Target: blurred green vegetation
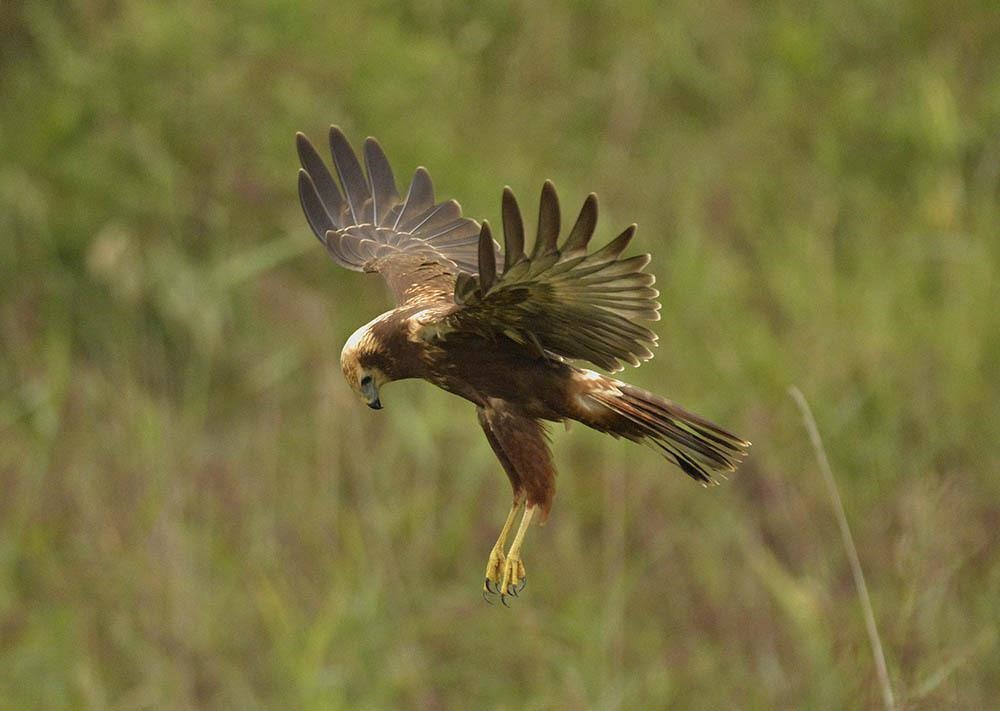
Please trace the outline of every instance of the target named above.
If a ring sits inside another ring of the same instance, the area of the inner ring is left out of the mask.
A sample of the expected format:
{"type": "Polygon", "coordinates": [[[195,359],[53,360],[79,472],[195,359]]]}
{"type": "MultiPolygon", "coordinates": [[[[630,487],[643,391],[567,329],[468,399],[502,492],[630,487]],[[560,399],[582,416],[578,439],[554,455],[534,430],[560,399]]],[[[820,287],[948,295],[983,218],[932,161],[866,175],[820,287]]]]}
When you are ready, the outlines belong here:
{"type": "Polygon", "coordinates": [[[999,699],[1000,528],[1000,15],[994,2],[725,3],[566,2],[473,4],[446,0],[393,3],[6,0],[0,11],[0,708],[35,708],[863,708],[879,704],[874,669],[844,552],[789,385],[797,384],[810,399],[840,484],[865,568],[897,695],[908,708],[985,708],[999,699]],[[344,338],[390,304],[380,280],[337,269],[314,240],[297,205],[294,131],[320,139],[330,122],[382,141],[401,180],[419,163],[429,167],[441,196],[459,198],[470,216],[497,220],[501,187],[509,183],[529,206],[545,178],[554,179],[569,211],[592,189],[602,196],[602,235],[638,221],[637,249],[651,251],[664,306],[658,358],[625,376],[730,427],[756,443],[750,459],[731,483],[702,491],[650,451],[577,428],[553,431],[561,486],[550,524],[531,530],[525,549],[530,584],[511,610],[486,606],[478,596],[485,559],[508,506],[509,488],[468,406],[422,382],[389,386],[382,414],[360,408],[341,378],[337,359],[344,338]]]}

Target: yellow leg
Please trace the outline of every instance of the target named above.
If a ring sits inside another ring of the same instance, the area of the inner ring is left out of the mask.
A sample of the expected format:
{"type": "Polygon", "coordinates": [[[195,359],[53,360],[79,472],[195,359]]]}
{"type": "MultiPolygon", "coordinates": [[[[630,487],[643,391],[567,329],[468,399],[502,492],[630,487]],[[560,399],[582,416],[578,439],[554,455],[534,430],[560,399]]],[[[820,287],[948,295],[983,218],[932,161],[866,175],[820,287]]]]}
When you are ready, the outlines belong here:
{"type": "Polygon", "coordinates": [[[505,559],[504,549],[508,535],[513,525],[516,514],[522,503],[523,498],[515,498],[499,536],[490,554],[485,576],[484,589],[484,594],[498,592],[503,572],[505,559]]]}
{"type": "Polygon", "coordinates": [[[527,530],[535,510],[535,506],[529,504],[526,507],[517,532],[507,555],[503,571],[503,577],[499,587],[502,602],[506,603],[506,596],[511,595],[517,596],[518,584],[522,584],[526,576],[525,569],[520,556],[520,550],[527,530]]]}

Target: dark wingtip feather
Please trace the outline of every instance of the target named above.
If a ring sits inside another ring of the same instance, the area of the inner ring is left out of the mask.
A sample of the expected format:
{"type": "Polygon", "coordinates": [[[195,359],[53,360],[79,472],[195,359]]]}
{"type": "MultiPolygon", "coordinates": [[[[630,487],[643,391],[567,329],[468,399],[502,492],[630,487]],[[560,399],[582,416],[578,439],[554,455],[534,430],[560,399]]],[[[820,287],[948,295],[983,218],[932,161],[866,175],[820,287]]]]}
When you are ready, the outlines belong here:
{"type": "Polygon", "coordinates": [[[305,169],[300,169],[298,173],[298,190],[301,206],[309,224],[317,238],[326,245],[325,235],[327,231],[336,227],[318,195],[316,187],[310,176],[305,169]]]}
{"type": "Polygon", "coordinates": [[[395,228],[405,228],[411,220],[418,217],[434,205],[434,192],[433,183],[427,169],[420,165],[415,171],[402,206],[396,220],[395,228]]]}
{"type": "Polygon", "coordinates": [[[296,132],[295,137],[297,152],[300,158],[300,164],[302,160],[303,151],[313,147],[305,134],[299,131],[300,132],[296,132]]]}
{"type": "Polygon", "coordinates": [[[516,264],[526,259],[524,248],[524,228],[521,213],[515,195],[509,186],[504,187],[502,199],[502,219],[504,234],[504,273],[516,264]]]}
{"type": "Polygon", "coordinates": [[[363,153],[368,182],[369,191],[372,197],[373,222],[380,225],[385,220],[393,206],[398,202],[399,198],[394,175],[390,164],[382,148],[376,139],[369,137],[364,142],[363,153]]]}
{"type": "Polygon", "coordinates": [[[557,252],[557,244],[560,228],[560,211],[558,197],[555,187],[551,180],[546,180],[543,185],[540,198],[537,234],[532,253],[532,260],[557,252]]]}
{"type": "Polygon", "coordinates": [[[598,199],[596,193],[591,192],[585,199],[577,219],[562,248],[565,255],[580,251],[585,251],[595,231],[598,218],[598,199]]]}
{"type": "Polygon", "coordinates": [[[627,247],[635,235],[637,228],[637,224],[633,223],[607,245],[588,257],[588,262],[599,263],[616,259],[627,247]]]}
{"type": "Polygon", "coordinates": [[[340,190],[329,171],[326,165],[312,144],[303,133],[299,132],[296,135],[296,147],[302,168],[307,172],[315,190],[316,194],[326,213],[335,223],[339,222],[343,201],[340,190]]]}
{"type": "Polygon", "coordinates": [[[328,138],[334,165],[341,182],[354,224],[358,224],[367,221],[368,217],[364,211],[365,202],[369,199],[367,181],[355,153],[343,131],[337,126],[331,125],[328,138]]]}
{"type": "Polygon", "coordinates": [[[493,285],[496,279],[496,266],[494,245],[490,227],[487,221],[483,221],[480,231],[478,250],[479,278],[481,294],[485,294],[493,285]]]}
{"type": "Polygon", "coordinates": [[[415,182],[419,181],[425,185],[431,202],[433,202],[433,197],[434,193],[433,188],[433,182],[427,169],[423,166],[418,166],[415,171],[413,181],[415,182]]]}

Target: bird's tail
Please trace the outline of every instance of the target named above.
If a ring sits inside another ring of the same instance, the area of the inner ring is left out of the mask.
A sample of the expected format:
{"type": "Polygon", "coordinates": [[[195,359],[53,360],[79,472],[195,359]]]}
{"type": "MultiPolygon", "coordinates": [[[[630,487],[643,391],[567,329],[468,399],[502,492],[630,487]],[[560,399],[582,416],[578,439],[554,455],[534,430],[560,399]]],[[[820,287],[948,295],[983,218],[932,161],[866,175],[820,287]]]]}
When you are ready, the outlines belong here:
{"type": "Polygon", "coordinates": [[[598,422],[589,418],[587,424],[600,430],[644,444],[658,451],[694,479],[706,484],[715,483],[715,474],[725,478],[726,474],[735,470],[750,446],[748,442],[697,415],[687,411],[670,401],[623,382],[602,377],[603,383],[584,395],[607,409],[598,422]]]}

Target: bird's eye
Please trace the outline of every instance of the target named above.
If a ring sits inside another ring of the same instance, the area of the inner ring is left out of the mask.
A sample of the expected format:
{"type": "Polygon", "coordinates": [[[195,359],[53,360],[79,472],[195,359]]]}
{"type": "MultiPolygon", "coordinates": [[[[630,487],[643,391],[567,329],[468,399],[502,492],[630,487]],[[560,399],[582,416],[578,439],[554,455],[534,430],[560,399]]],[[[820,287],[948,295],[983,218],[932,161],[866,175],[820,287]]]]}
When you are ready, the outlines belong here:
{"type": "Polygon", "coordinates": [[[361,387],[365,387],[371,384],[372,380],[371,375],[366,374],[361,378],[360,383],[361,387]]]}

